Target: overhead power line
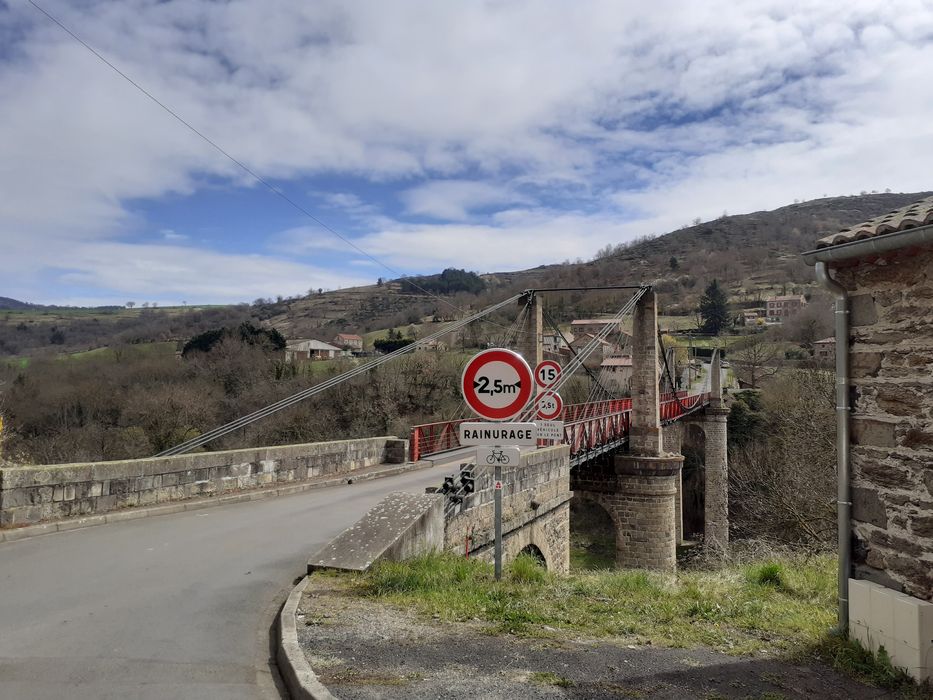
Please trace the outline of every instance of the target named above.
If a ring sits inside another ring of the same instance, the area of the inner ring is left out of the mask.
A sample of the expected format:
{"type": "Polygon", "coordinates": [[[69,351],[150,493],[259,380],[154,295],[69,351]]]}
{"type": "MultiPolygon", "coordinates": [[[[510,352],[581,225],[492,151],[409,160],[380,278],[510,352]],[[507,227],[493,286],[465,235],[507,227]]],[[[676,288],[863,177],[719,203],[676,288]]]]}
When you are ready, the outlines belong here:
{"type": "MultiPolygon", "coordinates": [[[[325,230],[335,236],[357,252],[397,277],[403,277],[401,273],[374,256],[319,218],[260,175],[243,162],[232,155],[215,141],[210,138],[109,60],[57,18],[33,0],[27,0],[31,5],[92,54],[173,118],[272,193],[325,230]]],[[[466,312],[455,304],[432,293],[408,278],[407,283],[434,299],[461,313],[466,312]]],[[[496,322],[486,319],[487,323],[505,328],[496,322]]]]}
{"type": "Polygon", "coordinates": [[[452,323],[438,331],[390,353],[363,364],[314,386],[296,393],[279,401],[157,454],[156,457],[161,457],[182,454],[287,408],[395,359],[461,328],[518,300],[521,295],[515,295],[471,316],[452,323]]]}

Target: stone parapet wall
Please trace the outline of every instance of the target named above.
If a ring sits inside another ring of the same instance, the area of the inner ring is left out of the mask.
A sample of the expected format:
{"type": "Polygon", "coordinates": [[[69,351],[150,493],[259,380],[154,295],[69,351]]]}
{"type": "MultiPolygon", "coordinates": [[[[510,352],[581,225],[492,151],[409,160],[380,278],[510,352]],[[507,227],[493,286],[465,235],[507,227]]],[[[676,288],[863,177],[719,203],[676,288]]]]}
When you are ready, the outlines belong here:
{"type": "Polygon", "coordinates": [[[854,393],[851,442],[853,521],[856,540],[853,554],[857,578],[869,579],[926,600],[933,600],[933,250],[927,247],[833,271],[836,278],[850,292],[851,324],[851,374],[854,393]]]}
{"type": "MultiPolygon", "coordinates": [[[[529,545],[535,545],[544,555],[549,569],[565,573],[569,570],[569,521],[570,477],[569,446],[558,446],[524,454],[520,466],[502,468],[503,558],[507,562],[529,545]]],[[[494,538],[494,493],[493,468],[481,467],[475,471],[475,491],[448,515],[445,530],[445,549],[463,553],[469,536],[471,551],[481,558],[491,558],[494,538]]]]}
{"type": "Polygon", "coordinates": [[[342,474],[383,463],[398,463],[404,459],[406,441],[387,436],[374,438],[191,454],[168,457],[106,462],[6,468],[0,469],[0,527],[15,527],[76,516],[92,515],[135,506],[144,506],[206,496],[218,496],[242,490],[342,474]]]}

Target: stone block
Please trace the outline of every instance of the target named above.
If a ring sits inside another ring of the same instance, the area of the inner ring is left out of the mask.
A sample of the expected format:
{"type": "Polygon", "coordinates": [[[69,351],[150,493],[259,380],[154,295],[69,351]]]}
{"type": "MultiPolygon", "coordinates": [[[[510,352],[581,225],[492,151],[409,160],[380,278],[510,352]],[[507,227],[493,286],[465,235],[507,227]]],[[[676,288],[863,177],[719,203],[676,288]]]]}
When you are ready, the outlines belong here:
{"type": "Polygon", "coordinates": [[[887,528],[887,517],[884,505],[878,495],[877,490],[861,487],[852,487],[852,518],[883,528],[887,528]]]}
{"type": "Polygon", "coordinates": [[[858,379],[877,376],[881,368],[883,354],[879,352],[851,352],[850,357],[851,368],[850,372],[852,377],[858,379]]]}
{"type": "Polygon", "coordinates": [[[92,498],[96,498],[102,495],[103,484],[100,482],[91,483],[88,489],[88,496],[92,498]]]}
{"type": "Polygon", "coordinates": [[[858,294],[849,297],[850,311],[850,322],[852,326],[865,326],[875,324],[878,319],[878,315],[875,300],[872,294],[858,294]]]}
{"type": "Polygon", "coordinates": [[[894,447],[896,443],[895,436],[896,423],[892,422],[862,417],[852,419],[852,435],[853,443],[857,445],[865,445],[881,447],[894,447]]]}
{"type": "Polygon", "coordinates": [[[917,536],[927,538],[933,538],[933,515],[912,515],[909,520],[911,533],[917,536]]]}

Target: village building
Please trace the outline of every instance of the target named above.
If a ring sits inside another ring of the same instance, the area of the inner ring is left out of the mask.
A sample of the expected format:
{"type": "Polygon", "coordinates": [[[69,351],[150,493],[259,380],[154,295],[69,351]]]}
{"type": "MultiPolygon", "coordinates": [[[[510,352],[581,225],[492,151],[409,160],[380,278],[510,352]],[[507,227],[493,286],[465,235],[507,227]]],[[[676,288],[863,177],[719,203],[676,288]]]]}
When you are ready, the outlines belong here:
{"type": "Polygon", "coordinates": [[[362,352],[364,343],[363,338],[357,334],[338,333],[332,341],[333,345],[354,352],[362,352]]]}
{"type": "Polygon", "coordinates": [[[297,339],[287,343],[285,351],[285,362],[296,363],[318,360],[333,359],[345,353],[342,349],[321,341],[313,339],[297,339]]]}
{"type": "Polygon", "coordinates": [[[542,348],[544,353],[555,354],[559,354],[563,351],[567,350],[568,344],[573,342],[574,338],[573,333],[569,332],[561,334],[556,332],[542,334],[542,348]]]}
{"type": "MultiPolygon", "coordinates": [[[[571,321],[571,332],[575,335],[590,334],[595,335],[600,333],[606,325],[612,322],[613,318],[604,318],[602,319],[580,319],[571,321]]],[[[617,331],[621,333],[621,323],[617,323],[617,329],[614,329],[613,334],[617,331]]]]}
{"type": "Polygon", "coordinates": [[[633,368],[633,360],[631,356],[625,356],[623,357],[612,357],[604,359],[601,363],[599,376],[600,382],[610,389],[615,389],[619,391],[627,393],[631,391],[631,387],[633,368]]]}
{"type": "MultiPolygon", "coordinates": [[[[625,351],[625,346],[624,341],[631,338],[624,333],[622,341],[620,344],[618,334],[614,334],[608,339],[600,339],[596,340],[599,349],[588,357],[584,364],[588,367],[593,368],[599,367],[601,362],[607,358],[621,356],[625,351]]],[[[594,342],[595,338],[594,334],[586,333],[575,338],[570,345],[573,351],[579,352],[583,348],[594,342]]]]}
{"type": "Polygon", "coordinates": [[[817,280],[835,296],[837,408],[840,552],[840,626],[873,653],[883,647],[894,664],[921,680],[933,675],[933,273],[933,196],[911,205],[818,240],[817,248],[804,254],[804,259],[815,266],[817,280]]]}
{"type": "Polygon", "coordinates": [[[766,313],[768,320],[781,322],[786,319],[797,314],[807,305],[807,301],[803,295],[784,295],[770,298],[766,300],[766,313]]]}
{"type": "Polygon", "coordinates": [[[813,342],[813,354],[816,359],[822,362],[831,362],[835,356],[835,338],[831,337],[813,342]]]}

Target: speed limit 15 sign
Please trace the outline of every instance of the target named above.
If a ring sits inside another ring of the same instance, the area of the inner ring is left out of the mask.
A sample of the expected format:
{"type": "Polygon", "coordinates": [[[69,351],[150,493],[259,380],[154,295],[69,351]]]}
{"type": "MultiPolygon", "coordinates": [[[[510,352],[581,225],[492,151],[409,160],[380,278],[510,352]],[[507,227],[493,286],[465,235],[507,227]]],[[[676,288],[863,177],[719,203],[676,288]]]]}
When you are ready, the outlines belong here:
{"type": "Polygon", "coordinates": [[[534,372],[537,385],[542,388],[546,388],[554,384],[561,377],[561,367],[556,361],[550,360],[544,360],[537,365],[534,372]]]}

